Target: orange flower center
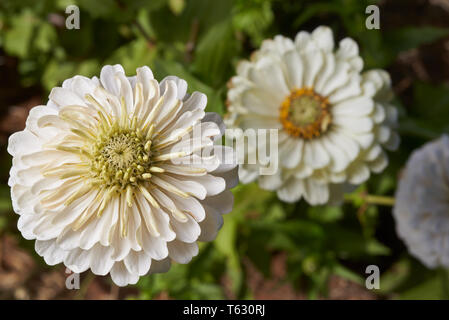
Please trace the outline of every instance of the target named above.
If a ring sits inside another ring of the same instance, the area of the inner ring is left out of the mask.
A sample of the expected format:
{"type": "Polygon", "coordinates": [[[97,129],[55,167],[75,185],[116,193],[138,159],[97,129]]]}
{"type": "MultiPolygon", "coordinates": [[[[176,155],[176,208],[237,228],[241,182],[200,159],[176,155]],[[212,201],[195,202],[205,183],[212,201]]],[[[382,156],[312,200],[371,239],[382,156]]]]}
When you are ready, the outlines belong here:
{"type": "Polygon", "coordinates": [[[288,134],[294,137],[299,137],[305,139],[310,139],[318,137],[323,133],[326,132],[331,122],[331,116],[329,110],[329,103],[327,98],[321,96],[314,91],[313,88],[303,88],[292,91],[291,93],[282,103],[280,107],[280,120],[284,128],[288,134]]]}

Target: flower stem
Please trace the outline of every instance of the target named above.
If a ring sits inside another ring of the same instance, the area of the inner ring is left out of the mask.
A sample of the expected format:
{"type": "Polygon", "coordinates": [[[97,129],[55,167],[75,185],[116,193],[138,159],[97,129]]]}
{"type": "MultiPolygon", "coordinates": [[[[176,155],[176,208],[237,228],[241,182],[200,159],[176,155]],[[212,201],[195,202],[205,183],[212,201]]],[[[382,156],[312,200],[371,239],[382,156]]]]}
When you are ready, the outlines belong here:
{"type": "Polygon", "coordinates": [[[393,197],[386,196],[366,195],[364,199],[367,202],[365,203],[371,204],[389,206],[394,206],[395,202],[395,198],[393,197]]]}
{"type": "Polygon", "coordinates": [[[150,36],[145,30],[141,24],[136,20],[135,21],[134,19],[133,24],[138,30],[145,39],[147,44],[149,48],[153,48],[155,45],[154,41],[153,40],[150,36]]]}
{"type": "Polygon", "coordinates": [[[395,202],[395,198],[394,197],[386,196],[370,195],[365,193],[360,193],[358,194],[350,194],[345,196],[345,200],[349,202],[352,202],[358,198],[362,200],[363,204],[373,205],[394,206],[395,202]]]}

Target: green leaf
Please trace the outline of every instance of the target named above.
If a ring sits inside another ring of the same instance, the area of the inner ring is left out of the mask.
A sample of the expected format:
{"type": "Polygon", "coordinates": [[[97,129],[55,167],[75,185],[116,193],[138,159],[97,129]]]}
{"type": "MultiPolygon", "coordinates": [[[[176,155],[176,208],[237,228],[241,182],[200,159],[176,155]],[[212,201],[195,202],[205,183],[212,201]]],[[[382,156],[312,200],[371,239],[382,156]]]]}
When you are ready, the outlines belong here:
{"type": "Polygon", "coordinates": [[[402,284],[404,284],[407,279],[410,275],[411,270],[410,261],[409,259],[405,259],[403,258],[398,261],[391,266],[388,270],[382,273],[380,280],[380,285],[379,292],[384,294],[391,293],[398,289],[402,284]]]}
{"type": "Polygon", "coordinates": [[[114,52],[112,56],[107,59],[106,64],[113,64],[120,63],[128,74],[135,74],[137,68],[143,65],[151,65],[153,62],[153,60],[157,54],[157,50],[149,47],[146,41],[142,38],[138,38],[123,46],[118,49],[114,52]]]}
{"type": "Polygon", "coordinates": [[[232,282],[232,288],[234,293],[237,294],[241,290],[244,280],[237,247],[237,228],[238,226],[235,214],[232,213],[224,216],[224,222],[223,227],[220,231],[214,243],[216,249],[220,251],[226,258],[226,262],[229,276],[232,282]]]}
{"type": "Polygon", "coordinates": [[[394,191],[394,188],[396,184],[395,178],[391,176],[387,175],[384,175],[379,178],[379,179],[377,187],[375,191],[375,194],[380,195],[386,194],[387,192],[394,191]]]}
{"type": "Polygon", "coordinates": [[[224,20],[228,19],[231,15],[231,8],[232,2],[223,0],[218,1],[202,0],[189,0],[180,15],[175,15],[168,6],[150,12],[150,20],[155,32],[158,41],[170,45],[181,42],[186,43],[194,36],[199,39],[214,25],[224,20]],[[195,23],[198,27],[197,33],[193,32],[195,23]]]}
{"type": "MultiPolygon", "coordinates": [[[[359,43],[360,47],[361,55],[364,60],[364,65],[365,69],[381,68],[385,68],[391,64],[397,56],[397,52],[391,49],[386,43],[383,32],[380,30],[367,30],[365,27],[356,37],[359,43]]],[[[363,20],[362,22],[363,26],[364,24],[363,20]]]]}
{"type": "Polygon", "coordinates": [[[11,23],[11,27],[8,31],[7,29],[4,40],[4,47],[7,53],[11,55],[20,57],[24,58],[28,55],[32,38],[33,32],[35,26],[38,21],[30,9],[25,9],[21,14],[13,17],[11,23]]]}
{"type": "Polygon", "coordinates": [[[185,7],[185,0],[169,0],[168,2],[171,10],[175,15],[177,15],[181,14],[185,7]]]}
{"type": "Polygon", "coordinates": [[[298,243],[309,243],[318,242],[324,238],[325,234],[322,226],[317,223],[310,221],[296,219],[278,223],[272,226],[272,229],[278,232],[286,233],[292,237],[298,243]]]}
{"type": "Polygon", "coordinates": [[[128,9],[133,11],[140,10],[147,10],[151,11],[159,9],[167,5],[168,0],[150,0],[152,1],[144,0],[127,0],[126,3],[128,9]]]}
{"type": "Polygon", "coordinates": [[[243,31],[249,35],[253,43],[253,45],[258,46],[264,38],[264,32],[270,25],[274,19],[274,15],[271,6],[271,0],[239,0],[234,8],[233,19],[233,23],[236,30],[243,31]]]}
{"type": "Polygon", "coordinates": [[[449,128],[447,121],[449,117],[449,86],[443,84],[437,86],[425,83],[419,82],[414,85],[414,103],[409,112],[413,119],[420,119],[415,121],[415,123],[421,123],[435,133],[440,133],[444,131],[448,132],[449,128]]]}
{"type": "Polygon", "coordinates": [[[92,17],[97,18],[101,17],[104,18],[109,18],[114,17],[114,14],[119,11],[116,1],[112,0],[98,0],[94,1],[88,0],[76,0],[80,8],[87,11],[92,17]]]}
{"type": "Polygon", "coordinates": [[[448,35],[449,33],[449,28],[444,28],[429,26],[408,26],[386,32],[385,35],[386,41],[391,49],[395,51],[395,52],[399,52],[411,49],[416,48],[422,45],[431,43],[448,35]]]}
{"type": "Polygon", "coordinates": [[[397,298],[404,300],[436,300],[445,299],[449,298],[445,295],[444,281],[448,281],[447,277],[443,278],[438,274],[410,289],[401,293],[397,298]]]}
{"type": "Polygon", "coordinates": [[[3,216],[0,213],[0,235],[2,231],[5,230],[8,224],[8,221],[7,217],[3,216]]]}
{"type": "Polygon", "coordinates": [[[76,66],[74,63],[66,62],[63,63],[56,60],[51,60],[46,67],[46,68],[42,77],[42,83],[45,89],[49,91],[54,87],[59,85],[60,86],[64,80],[73,77],[76,66]]]}
{"type": "Polygon", "coordinates": [[[192,285],[191,290],[192,295],[189,299],[214,300],[220,300],[225,298],[224,295],[222,287],[218,284],[206,283],[197,282],[192,285]]]}
{"type": "Polygon", "coordinates": [[[325,3],[319,2],[317,3],[312,3],[305,6],[293,23],[293,27],[298,28],[305,23],[311,19],[321,14],[337,13],[341,13],[343,7],[337,3],[329,2],[325,3]]]}
{"type": "Polygon", "coordinates": [[[46,23],[43,23],[39,26],[36,38],[34,40],[34,47],[40,51],[44,52],[48,52],[56,45],[57,41],[57,34],[55,30],[50,24],[46,23]]]}
{"type": "Polygon", "coordinates": [[[91,77],[99,74],[100,69],[100,65],[98,61],[95,59],[88,59],[79,64],[77,70],[76,74],[82,75],[87,77],[91,77]]]}
{"type": "Polygon", "coordinates": [[[344,213],[341,206],[313,206],[308,209],[308,216],[312,219],[320,222],[327,223],[335,222],[343,218],[344,213]]]}
{"type": "Polygon", "coordinates": [[[436,128],[432,126],[432,124],[422,120],[409,117],[408,118],[401,120],[399,124],[398,130],[401,136],[408,136],[417,137],[421,138],[425,140],[430,140],[438,138],[440,132],[436,128]]]}
{"type": "Polygon", "coordinates": [[[12,210],[12,205],[10,195],[10,188],[7,186],[1,186],[0,189],[0,211],[8,211],[12,210]]]}
{"type": "Polygon", "coordinates": [[[362,285],[364,285],[364,283],[365,279],[363,277],[349,269],[339,263],[336,263],[333,267],[332,272],[336,275],[362,285]]]}
{"type": "Polygon", "coordinates": [[[195,73],[199,74],[204,81],[216,87],[227,81],[233,73],[233,69],[231,65],[232,57],[236,55],[238,49],[234,37],[232,25],[228,19],[223,22],[216,24],[211,28],[209,30],[200,41],[195,52],[195,57],[192,69],[195,73]]]}
{"type": "Polygon", "coordinates": [[[360,258],[366,256],[386,255],[390,254],[390,249],[372,237],[366,237],[361,233],[348,228],[344,228],[337,225],[328,225],[326,228],[327,239],[331,248],[342,258],[360,258]]]}
{"type": "Polygon", "coordinates": [[[4,197],[0,198],[0,211],[8,211],[12,210],[12,205],[11,201],[9,197],[4,197]]]}

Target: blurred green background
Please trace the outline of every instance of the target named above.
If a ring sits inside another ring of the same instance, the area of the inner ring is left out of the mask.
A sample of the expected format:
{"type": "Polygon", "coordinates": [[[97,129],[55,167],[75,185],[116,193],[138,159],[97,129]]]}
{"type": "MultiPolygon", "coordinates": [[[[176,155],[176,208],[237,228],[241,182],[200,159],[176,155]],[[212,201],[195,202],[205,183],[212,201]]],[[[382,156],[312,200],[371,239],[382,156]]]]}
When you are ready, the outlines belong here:
{"type": "Polygon", "coordinates": [[[0,298],[35,299],[117,299],[304,299],[449,299],[449,273],[445,270],[429,270],[410,256],[396,234],[390,206],[372,205],[366,195],[393,196],[401,169],[413,149],[449,130],[449,4],[443,0],[394,0],[376,1],[354,0],[102,0],[21,0],[0,0],[0,298]],[[401,148],[390,156],[390,164],[383,174],[374,176],[354,193],[339,207],[322,206],[310,207],[303,201],[296,204],[282,204],[273,193],[261,190],[254,184],[235,187],[235,209],[225,217],[224,226],[215,242],[201,244],[199,255],[188,265],[175,264],[168,273],[142,277],[137,285],[119,289],[106,277],[95,277],[88,271],[81,276],[82,290],[70,291],[65,288],[66,275],[62,266],[48,267],[33,251],[34,242],[24,240],[16,228],[17,218],[11,207],[7,182],[11,159],[6,151],[7,139],[12,132],[23,129],[30,107],[46,103],[49,91],[64,80],[77,74],[88,76],[98,75],[102,65],[121,63],[130,76],[138,66],[149,65],[158,80],[171,73],[188,81],[190,92],[197,90],[208,95],[208,110],[225,114],[226,83],[233,74],[237,61],[247,58],[266,39],[280,33],[293,38],[300,29],[310,31],[320,25],[328,25],[333,29],[337,41],[349,35],[359,43],[366,69],[383,68],[391,73],[400,119],[401,148]],[[380,290],[365,289],[365,268],[372,264],[378,265],[381,272],[380,290]],[[73,3],[80,8],[80,30],[65,29],[65,8],[73,3]],[[380,30],[367,30],[365,9],[371,3],[380,7],[380,30]]]}

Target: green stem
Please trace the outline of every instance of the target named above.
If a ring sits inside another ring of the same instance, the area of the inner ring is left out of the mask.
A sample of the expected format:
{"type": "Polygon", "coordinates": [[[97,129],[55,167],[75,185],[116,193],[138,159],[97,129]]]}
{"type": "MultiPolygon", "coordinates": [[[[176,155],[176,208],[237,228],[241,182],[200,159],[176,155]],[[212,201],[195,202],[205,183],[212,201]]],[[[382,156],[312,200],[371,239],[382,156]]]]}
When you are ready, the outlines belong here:
{"type": "Polygon", "coordinates": [[[369,204],[381,205],[388,206],[394,206],[395,202],[395,198],[393,197],[386,196],[366,195],[364,198],[365,202],[369,204]]]}
{"type": "Polygon", "coordinates": [[[377,205],[390,206],[394,206],[395,202],[395,198],[394,197],[386,196],[381,196],[365,194],[361,193],[363,194],[350,194],[345,196],[345,200],[349,202],[353,202],[356,198],[360,197],[362,200],[364,204],[377,205]]]}
{"type": "Polygon", "coordinates": [[[153,40],[150,36],[145,30],[141,24],[136,20],[135,21],[134,19],[133,24],[138,30],[145,39],[147,44],[150,48],[152,48],[156,45],[155,44],[153,40]]]}

